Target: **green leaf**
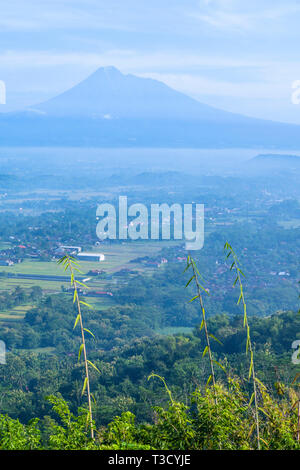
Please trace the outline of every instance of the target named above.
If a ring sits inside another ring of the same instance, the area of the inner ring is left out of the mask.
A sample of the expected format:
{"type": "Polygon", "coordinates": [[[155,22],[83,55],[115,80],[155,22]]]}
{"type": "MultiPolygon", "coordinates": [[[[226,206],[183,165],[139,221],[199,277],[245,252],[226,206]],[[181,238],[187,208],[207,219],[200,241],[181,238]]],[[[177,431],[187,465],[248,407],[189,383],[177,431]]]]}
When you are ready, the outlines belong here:
{"type": "Polygon", "coordinates": [[[225,370],[224,366],[220,365],[222,364],[215,360],[212,361],[216,364],[226,373],[226,368],[225,370]]]}
{"type": "Polygon", "coordinates": [[[251,353],[251,359],[249,371],[249,375],[248,377],[250,380],[251,376],[253,369],[253,356],[251,353]]]}
{"type": "Polygon", "coordinates": [[[193,275],[190,279],[185,286],[185,287],[189,287],[188,286],[195,277],[195,275],[193,275]]]}
{"type": "Polygon", "coordinates": [[[263,408],[259,407],[258,406],[258,410],[259,410],[264,414],[272,421],[272,418],[270,416],[263,408]]]}
{"type": "Polygon", "coordinates": [[[300,376],[300,373],[297,373],[292,382],[292,384],[294,384],[300,376]]]}
{"type": "Polygon", "coordinates": [[[255,376],[255,381],[265,390],[267,390],[266,386],[256,377],[255,376]]]}
{"type": "Polygon", "coordinates": [[[85,284],[77,280],[75,281],[77,285],[78,284],[82,286],[87,289],[89,289],[89,287],[85,284]]]}
{"type": "Polygon", "coordinates": [[[210,295],[207,289],[204,287],[198,282],[199,287],[207,294],[210,295]]]}
{"type": "Polygon", "coordinates": [[[261,440],[269,449],[269,444],[261,437],[259,437],[260,442],[261,440]]]}
{"type": "Polygon", "coordinates": [[[96,365],[91,362],[92,361],[87,360],[88,363],[96,370],[97,370],[98,373],[101,374],[100,370],[95,366],[96,365]]]}
{"type": "Polygon", "coordinates": [[[208,386],[212,379],[212,375],[210,375],[206,383],[206,386],[208,386]]]}
{"type": "Polygon", "coordinates": [[[186,267],[183,272],[184,273],[190,268],[191,264],[192,263],[188,263],[186,267]]]}
{"type": "Polygon", "coordinates": [[[79,362],[81,355],[81,354],[84,347],[84,346],[82,343],[79,349],[78,360],[79,362]]]}
{"type": "Polygon", "coordinates": [[[80,314],[78,314],[75,321],[73,329],[75,329],[77,325],[79,320],[80,320],[80,314]]]}
{"type": "Polygon", "coordinates": [[[222,345],[224,344],[213,335],[214,334],[209,334],[209,336],[219,343],[221,345],[222,345]]]}
{"type": "Polygon", "coordinates": [[[250,399],[248,406],[249,407],[250,407],[253,401],[255,396],[254,392],[253,392],[250,399]]]}
{"type": "Polygon", "coordinates": [[[84,305],[90,308],[93,308],[91,305],[83,301],[80,301],[80,304],[84,305]]]}
{"type": "Polygon", "coordinates": [[[81,394],[82,396],[84,394],[87,384],[88,380],[86,376],[85,378],[81,394]]]}
{"type": "Polygon", "coordinates": [[[87,328],[83,328],[85,332],[86,331],[88,333],[95,339],[95,337],[93,333],[88,329],[87,328]]]}

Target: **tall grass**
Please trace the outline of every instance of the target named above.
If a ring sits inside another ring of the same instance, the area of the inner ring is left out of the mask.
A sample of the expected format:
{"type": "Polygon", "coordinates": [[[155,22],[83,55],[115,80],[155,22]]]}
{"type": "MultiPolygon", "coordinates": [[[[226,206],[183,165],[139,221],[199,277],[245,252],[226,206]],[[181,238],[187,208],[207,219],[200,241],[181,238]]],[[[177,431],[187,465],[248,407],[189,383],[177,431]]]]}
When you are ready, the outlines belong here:
{"type": "MultiPolygon", "coordinates": [[[[209,360],[211,373],[207,382],[207,386],[211,380],[215,391],[216,380],[215,379],[214,363],[217,361],[214,361],[211,348],[210,339],[211,338],[217,339],[213,335],[209,334],[207,324],[206,317],[206,313],[202,296],[202,292],[208,293],[207,289],[200,283],[201,276],[197,267],[196,263],[189,253],[187,260],[187,266],[184,272],[191,268],[193,275],[188,281],[185,287],[188,287],[193,280],[195,282],[197,294],[189,301],[192,302],[198,299],[200,306],[202,315],[202,319],[200,327],[200,331],[204,328],[206,342],[206,346],[203,352],[203,358],[207,353],[209,360]]],[[[215,401],[217,404],[217,399],[215,394],[215,401]]]]}
{"type": "Polygon", "coordinates": [[[83,359],[85,370],[85,376],[82,391],[82,395],[87,391],[88,407],[89,412],[88,415],[91,438],[94,439],[94,430],[92,408],[92,400],[93,396],[90,387],[89,366],[91,366],[99,372],[98,368],[88,359],[86,346],[85,333],[86,332],[94,337],[93,333],[85,327],[84,328],[81,304],[91,308],[91,306],[79,298],[78,290],[79,286],[86,288],[89,288],[85,284],[75,279],[75,272],[82,273],[79,269],[79,264],[71,256],[66,255],[57,262],[63,266],[65,271],[69,269],[70,275],[70,282],[74,291],[73,298],[73,302],[76,306],[77,310],[77,314],[74,325],[74,330],[79,322],[81,334],[81,343],[78,355],[78,362],[80,359],[83,352],[83,359]]]}
{"type": "Polygon", "coordinates": [[[224,246],[224,251],[225,249],[227,259],[232,258],[232,263],[230,267],[230,271],[235,270],[236,276],[234,281],[233,286],[238,285],[240,294],[238,300],[238,306],[241,302],[243,309],[243,314],[244,318],[243,323],[246,330],[246,354],[250,353],[249,380],[252,376],[253,389],[253,393],[250,400],[250,404],[254,399],[254,406],[255,420],[257,443],[258,451],[261,447],[260,440],[260,431],[258,411],[258,393],[257,384],[259,381],[256,376],[255,372],[254,357],[254,352],[250,334],[250,327],[248,321],[247,306],[244,294],[244,290],[242,280],[242,276],[245,276],[240,267],[238,258],[235,252],[230,244],[227,241],[224,246]]]}

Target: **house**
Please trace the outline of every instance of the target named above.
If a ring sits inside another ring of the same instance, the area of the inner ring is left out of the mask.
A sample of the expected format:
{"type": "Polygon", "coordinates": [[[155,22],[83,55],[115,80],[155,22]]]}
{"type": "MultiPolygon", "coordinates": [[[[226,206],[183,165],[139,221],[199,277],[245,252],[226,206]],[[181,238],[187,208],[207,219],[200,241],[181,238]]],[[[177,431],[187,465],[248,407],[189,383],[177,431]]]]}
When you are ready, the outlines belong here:
{"type": "Polygon", "coordinates": [[[112,297],[113,295],[113,293],[108,291],[90,291],[85,295],[88,296],[97,297],[108,296],[112,297]]]}
{"type": "Polygon", "coordinates": [[[81,253],[77,253],[76,257],[78,260],[85,261],[93,261],[100,262],[105,260],[105,255],[101,253],[91,252],[79,252],[81,253]]]}
{"type": "Polygon", "coordinates": [[[105,274],[105,271],[102,269],[94,269],[90,270],[87,274],[90,276],[97,276],[103,274],[105,274]]]}
{"type": "Polygon", "coordinates": [[[11,260],[0,260],[0,266],[10,266],[14,265],[14,262],[11,260]]]}
{"type": "Polygon", "coordinates": [[[77,254],[81,252],[82,251],[82,247],[78,246],[71,246],[61,245],[59,248],[60,252],[68,253],[73,254],[77,254]]]}

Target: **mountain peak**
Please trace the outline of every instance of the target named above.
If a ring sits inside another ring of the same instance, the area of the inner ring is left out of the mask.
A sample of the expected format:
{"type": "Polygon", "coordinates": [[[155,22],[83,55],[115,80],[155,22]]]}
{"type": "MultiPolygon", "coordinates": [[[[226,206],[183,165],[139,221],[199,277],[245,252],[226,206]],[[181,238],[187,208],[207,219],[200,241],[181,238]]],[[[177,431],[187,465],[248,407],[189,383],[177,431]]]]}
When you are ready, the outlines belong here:
{"type": "Polygon", "coordinates": [[[123,74],[114,66],[99,68],[87,78],[72,88],[56,97],[23,112],[0,116],[0,145],[21,143],[39,145],[80,145],[95,146],[170,147],[231,147],[246,146],[253,147],[286,148],[299,146],[300,139],[299,126],[276,123],[255,119],[224,111],[199,102],[192,98],[171,88],[162,82],[149,78],[144,78],[129,74],[123,74]]]}
{"type": "Polygon", "coordinates": [[[101,76],[105,75],[112,76],[124,76],[121,72],[120,70],[113,66],[103,66],[105,67],[100,67],[88,77],[87,78],[86,80],[94,76],[101,76]]]}
{"type": "Polygon", "coordinates": [[[162,82],[149,78],[143,78],[130,74],[124,74],[112,65],[99,68],[87,78],[69,90],[54,98],[34,108],[45,115],[61,117],[65,116],[74,117],[88,117],[104,119],[117,119],[121,118],[136,119],[144,118],[151,119],[207,120],[232,120],[232,115],[224,111],[218,110],[195,100],[179,92],[172,89],[162,82]]]}

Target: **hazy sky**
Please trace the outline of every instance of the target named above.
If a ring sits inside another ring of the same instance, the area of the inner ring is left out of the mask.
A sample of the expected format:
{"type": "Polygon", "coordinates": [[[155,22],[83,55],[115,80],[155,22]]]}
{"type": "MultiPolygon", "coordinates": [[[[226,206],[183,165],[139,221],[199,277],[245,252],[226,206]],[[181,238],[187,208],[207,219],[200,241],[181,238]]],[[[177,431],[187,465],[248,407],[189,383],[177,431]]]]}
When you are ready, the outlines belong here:
{"type": "Polygon", "coordinates": [[[277,120],[300,123],[300,105],[291,105],[292,83],[300,78],[300,0],[172,0],[37,0],[0,0],[0,79],[7,83],[7,106],[0,105],[1,111],[39,102],[67,89],[84,78],[100,66],[114,65],[124,72],[157,78],[203,102],[225,109],[245,114],[277,120]]]}

